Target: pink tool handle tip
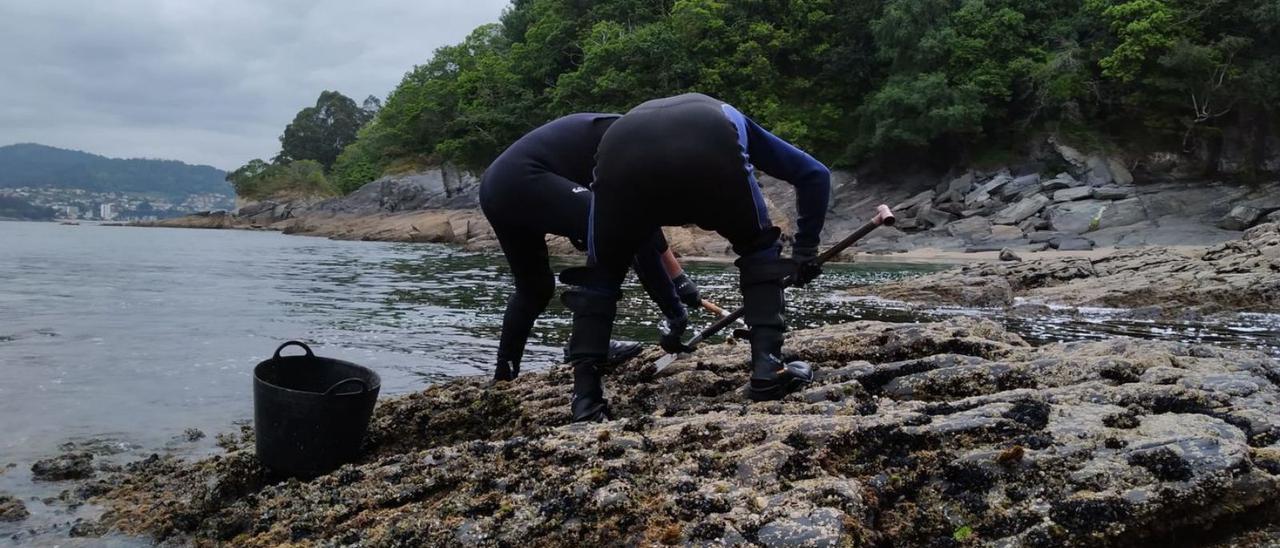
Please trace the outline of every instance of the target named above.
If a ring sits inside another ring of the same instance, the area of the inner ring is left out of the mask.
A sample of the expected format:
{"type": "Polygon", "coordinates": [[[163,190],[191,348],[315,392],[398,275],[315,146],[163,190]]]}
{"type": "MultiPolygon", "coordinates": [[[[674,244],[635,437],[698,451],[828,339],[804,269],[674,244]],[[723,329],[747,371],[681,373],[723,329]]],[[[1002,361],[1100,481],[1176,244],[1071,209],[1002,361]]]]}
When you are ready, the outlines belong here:
{"type": "Polygon", "coordinates": [[[877,214],[872,220],[874,224],[879,225],[891,226],[895,223],[896,219],[889,206],[882,204],[877,207],[877,214]]]}

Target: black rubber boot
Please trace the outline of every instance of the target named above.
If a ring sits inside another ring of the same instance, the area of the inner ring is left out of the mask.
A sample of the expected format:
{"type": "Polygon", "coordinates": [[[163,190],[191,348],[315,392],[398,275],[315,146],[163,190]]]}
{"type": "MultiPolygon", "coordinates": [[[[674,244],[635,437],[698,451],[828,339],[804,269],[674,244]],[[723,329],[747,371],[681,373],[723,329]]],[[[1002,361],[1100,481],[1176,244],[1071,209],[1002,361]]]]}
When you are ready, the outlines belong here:
{"type": "Polygon", "coordinates": [[[748,390],[748,396],[753,402],[778,400],[793,392],[801,389],[813,380],[812,368],[806,362],[798,361],[783,363],[781,359],[781,349],[783,338],[783,331],[770,327],[753,327],[749,336],[752,349],[752,365],[753,369],[748,390]]]}
{"type": "MultiPolygon", "coordinates": [[[[616,365],[624,362],[640,354],[643,349],[643,345],[638,342],[630,341],[610,340],[607,361],[610,365],[616,365]]],[[[564,359],[566,363],[570,361],[569,355],[570,353],[569,345],[567,343],[564,349],[564,359]]]]}
{"type": "Polygon", "coordinates": [[[611,419],[609,412],[608,403],[604,396],[602,377],[597,364],[590,360],[580,360],[573,362],[574,384],[571,402],[572,422],[604,422],[611,419]]]}
{"type": "Polygon", "coordinates": [[[744,319],[750,329],[748,336],[752,350],[752,372],[748,395],[752,401],[766,401],[779,399],[811,382],[813,378],[811,367],[803,362],[782,363],[781,352],[785,329],[784,316],[785,309],[783,279],[795,271],[794,263],[789,260],[780,258],[764,259],[739,259],[736,263],[740,270],[740,280],[745,310],[744,319]]]}
{"type": "Polygon", "coordinates": [[[571,406],[573,422],[601,422],[609,419],[608,405],[604,395],[600,369],[608,358],[611,344],[609,339],[616,310],[616,299],[594,291],[576,288],[563,292],[562,301],[574,314],[573,332],[569,344],[569,362],[574,368],[574,385],[571,406]]]}
{"type": "Polygon", "coordinates": [[[515,363],[508,360],[499,360],[495,367],[493,383],[515,380],[518,376],[519,372],[519,363],[515,363]]]}

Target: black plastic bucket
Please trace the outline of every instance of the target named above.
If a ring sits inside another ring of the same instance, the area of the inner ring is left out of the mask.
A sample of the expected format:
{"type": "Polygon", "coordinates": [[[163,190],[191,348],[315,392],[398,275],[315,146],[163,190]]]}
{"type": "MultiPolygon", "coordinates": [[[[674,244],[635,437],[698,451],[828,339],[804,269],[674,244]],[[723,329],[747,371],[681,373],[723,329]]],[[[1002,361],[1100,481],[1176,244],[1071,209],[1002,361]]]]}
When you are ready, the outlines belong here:
{"type": "Polygon", "coordinates": [[[254,370],[254,396],[256,451],[261,463],[275,473],[287,476],[312,477],[326,473],[358,457],[380,387],[380,378],[374,371],[347,361],[315,356],[308,346],[298,341],[289,341],[279,347],[272,358],[258,364],[254,370]],[[287,346],[298,346],[306,352],[300,356],[280,356],[287,346]]]}

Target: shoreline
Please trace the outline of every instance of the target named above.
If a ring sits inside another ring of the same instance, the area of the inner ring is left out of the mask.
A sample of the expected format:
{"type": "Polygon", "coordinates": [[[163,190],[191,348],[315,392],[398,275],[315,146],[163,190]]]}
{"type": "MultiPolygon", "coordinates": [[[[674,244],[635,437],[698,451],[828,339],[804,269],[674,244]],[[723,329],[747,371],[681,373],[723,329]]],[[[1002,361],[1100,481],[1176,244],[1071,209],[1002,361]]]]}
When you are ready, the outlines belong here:
{"type": "Polygon", "coordinates": [[[862,284],[849,288],[850,295],[879,297],[903,302],[1010,308],[1021,302],[1033,304],[1140,309],[1156,317],[1198,317],[1206,315],[1249,312],[1280,313],[1280,222],[1254,226],[1237,239],[1204,250],[1186,246],[1158,246],[1118,250],[1108,253],[1088,252],[1091,256],[1032,256],[1033,260],[977,263],[909,279],[877,284],[862,284]]]}
{"type": "MultiPolygon", "coordinates": [[[[453,244],[469,250],[499,250],[498,244],[482,214],[475,209],[429,210],[367,215],[311,214],[266,224],[254,223],[226,213],[199,214],[159,221],[134,222],[110,225],[139,228],[169,228],[274,231],[288,235],[321,237],[338,240],[453,244]]],[[[841,253],[832,264],[967,265],[988,262],[1000,262],[1000,251],[968,251],[927,247],[892,251],[858,250],[855,243],[855,251],[841,253]]],[[[668,227],[667,234],[671,247],[680,259],[707,262],[730,262],[734,259],[723,239],[714,233],[683,227],[668,227]],[[707,253],[718,248],[726,253],[707,253]]],[[[1097,260],[1122,251],[1152,247],[1146,244],[1077,250],[1043,250],[1013,249],[1024,260],[1053,260],[1071,258],[1097,260]]],[[[551,235],[548,239],[549,252],[558,256],[572,256],[580,253],[564,238],[551,235]]],[[[1162,247],[1190,257],[1206,252],[1211,246],[1178,245],[1162,247]]]]}

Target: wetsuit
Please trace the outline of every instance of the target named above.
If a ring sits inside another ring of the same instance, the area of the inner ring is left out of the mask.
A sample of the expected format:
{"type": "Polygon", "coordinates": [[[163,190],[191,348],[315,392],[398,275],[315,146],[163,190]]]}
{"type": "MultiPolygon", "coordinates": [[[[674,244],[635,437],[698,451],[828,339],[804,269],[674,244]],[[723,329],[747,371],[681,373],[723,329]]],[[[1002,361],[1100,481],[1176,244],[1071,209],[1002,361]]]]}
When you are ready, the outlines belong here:
{"type": "Polygon", "coordinates": [[[597,373],[593,371],[611,331],[611,319],[630,256],[658,226],[692,224],[717,232],[729,240],[739,257],[740,281],[753,350],[752,399],[775,399],[796,386],[780,358],[783,329],[783,279],[798,275],[797,262],[816,268],[813,262],[830,197],[830,172],[824,165],[794,146],[769,133],[732,106],[702,94],[688,94],[642,103],[613,124],[599,145],[589,241],[590,268],[561,274],[565,281],[577,287],[564,297],[576,316],[569,354],[575,365],[574,420],[600,420],[607,412],[597,373]],[[780,229],[773,226],[754,174],[756,168],[795,186],[798,223],[791,260],[780,258],[780,229]]]}
{"type": "MultiPolygon", "coordinates": [[[[479,195],[481,208],[492,226],[510,267],[515,283],[515,290],[506,307],[498,353],[499,369],[505,365],[516,373],[532,326],[554,293],[554,278],[548,262],[547,234],[565,236],[583,249],[588,238],[591,193],[588,187],[592,180],[596,149],[607,128],[620,117],[616,114],[595,114],[583,113],[562,117],[533,130],[508,147],[483,174],[479,195]]],[[[659,258],[668,246],[660,230],[650,230],[641,246],[629,253],[627,263],[633,264],[642,284],[669,319],[687,314],[659,258]]]]}

